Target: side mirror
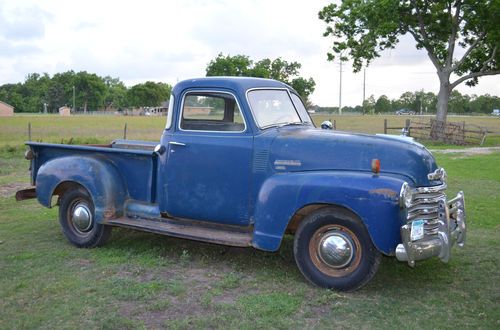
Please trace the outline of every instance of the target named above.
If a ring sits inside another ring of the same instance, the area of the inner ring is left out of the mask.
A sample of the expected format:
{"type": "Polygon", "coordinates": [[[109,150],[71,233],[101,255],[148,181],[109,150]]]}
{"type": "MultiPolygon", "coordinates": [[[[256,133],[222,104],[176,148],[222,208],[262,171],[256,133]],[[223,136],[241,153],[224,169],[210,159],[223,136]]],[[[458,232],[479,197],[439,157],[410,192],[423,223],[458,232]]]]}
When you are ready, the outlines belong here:
{"type": "Polygon", "coordinates": [[[329,130],[333,129],[333,125],[331,121],[327,120],[323,122],[322,121],[321,128],[324,129],[331,129],[329,130]]]}

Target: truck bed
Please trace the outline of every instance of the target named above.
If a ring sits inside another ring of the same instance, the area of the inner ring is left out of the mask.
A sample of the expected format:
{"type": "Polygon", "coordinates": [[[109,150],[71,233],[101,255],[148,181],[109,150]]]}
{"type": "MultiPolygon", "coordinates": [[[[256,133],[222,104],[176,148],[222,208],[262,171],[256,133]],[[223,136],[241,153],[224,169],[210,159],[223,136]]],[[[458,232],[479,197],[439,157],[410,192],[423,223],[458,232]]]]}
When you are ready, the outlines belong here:
{"type": "MultiPolygon", "coordinates": [[[[120,175],[126,187],[129,198],[150,203],[156,203],[157,159],[153,152],[154,147],[157,143],[144,141],[120,140],[116,140],[107,145],[72,145],[30,142],[27,143],[33,151],[35,156],[32,162],[32,176],[33,182],[36,182],[37,174],[40,168],[52,160],[63,157],[76,159],[81,158],[90,158],[111,163],[120,175]]],[[[81,175],[94,175],[89,167],[88,172],[81,175]]]]}

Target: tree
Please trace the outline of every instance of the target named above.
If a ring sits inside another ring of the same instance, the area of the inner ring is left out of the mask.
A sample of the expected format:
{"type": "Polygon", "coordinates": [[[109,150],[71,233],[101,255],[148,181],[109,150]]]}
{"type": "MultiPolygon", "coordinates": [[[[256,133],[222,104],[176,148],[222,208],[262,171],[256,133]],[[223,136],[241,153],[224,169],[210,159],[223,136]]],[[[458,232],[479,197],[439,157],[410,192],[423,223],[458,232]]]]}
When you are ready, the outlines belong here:
{"type": "Polygon", "coordinates": [[[50,79],[49,74],[45,73],[41,75],[37,73],[32,73],[27,76],[23,85],[25,91],[24,95],[24,99],[25,107],[22,111],[29,112],[40,112],[43,108],[43,104],[47,102],[48,96],[48,88],[50,84],[50,79]]]}
{"type": "Polygon", "coordinates": [[[385,95],[381,95],[377,100],[374,106],[374,109],[376,113],[388,112],[391,111],[391,103],[387,96],[385,95]]]}
{"type": "Polygon", "coordinates": [[[49,84],[47,94],[48,107],[50,112],[54,112],[58,110],[61,106],[72,104],[72,100],[73,88],[75,80],[76,75],[73,70],[61,73],[56,73],[52,78],[49,84]]]}
{"type": "Polygon", "coordinates": [[[450,112],[455,113],[463,113],[470,112],[469,102],[471,98],[467,95],[463,95],[459,92],[455,90],[450,93],[449,108],[450,112]]]}
{"type": "Polygon", "coordinates": [[[500,109],[500,97],[494,96],[487,94],[478,96],[473,95],[470,101],[469,105],[471,112],[478,113],[487,113],[487,114],[491,113],[493,109],[500,109]]]}
{"type": "Polygon", "coordinates": [[[133,107],[154,106],[160,106],[162,102],[167,101],[170,96],[172,88],[169,84],[152,82],[153,81],[148,81],[144,83],[132,86],[127,92],[127,101],[128,105],[133,107]]]}
{"type": "Polygon", "coordinates": [[[112,107],[118,109],[125,105],[126,101],[127,89],[125,85],[121,82],[119,78],[114,78],[107,76],[103,78],[106,89],[104,100],[104,105],[106,109],[112,107]]]}
{"type": "Polygon", "coordinates": [[[225,56],[220,52],[217,57],[208,64],[206,71],[206,76],[248,76],[249,74],[250,67],[252,63],[248,56],[240,55],[231,56],[229,55],[225,56]]]}
{"type": "Polygon", "coordinates": [[[471,86],[478,84],[478,77],[499,74],[500,53],[497,49],[500,43],[500,25],[497,20],[500,15],[500,1],[496,0],[365,0],[344,0],[339,6],[332,4],[325,6],[319,13],[319,18],[328,24],[324,36],[334,37],[332,52],[328,54],[328,59],[332,60],[339,55],[341,60],[352,59],[354,71],[358,72],[364,64],[368,65],[385,49],[395,48],[401,36],[408,34],[414,38],[417,49],[425,49],[436,70],[440,83],[437,104],[437,120],[446,121],[449,100],[452,90],[461,83],[471,86]],[[450,82],[452,73],[459,77],[450,82]],[[460,47],[462,51],[456,52],[460,47]]]}
{"type": "Polygon", "coordinates": [[[26,108],[22,92],[23,88],[22,84],[19,83],[15,84],[5,84],[0,87],[0,100],[9,104],[14,107],[14,112],[22,112],[26,108]]]}
{"type": "Polygon", "coordinates": [[[106,86],[102,78],[92,73],[88,73],[85,71],[81,71],[76,74],[74,81],[74,85],[76,97],[78,103],[83,105],[84,114],[87,112],[88,107],[95,109],[103,105],[106,91],[106,86]]]}
{"type": "Polygon", "coordinates": [[[363,114],[373,114],[375,110],[375,106],[376,102],[373,94],[369,98],[364,100],[363,103],[363,114]]]}
{"type": "Polygon", "coordinates": [[[315,83],[312,77],[308,79],[299,76],[299,71],[302,65],[297,62],[289,62],[280,58],[272,60],[267,58],[254,62],[246,55],[224,56],[221,52],[215,59],[209,62],[206,69],[206,76],[247,76],[273,79],[281,81],[289,85],[297,91],[304,99],[307,106],[309,102],[308,96],[313,93],[315,88],[315,83]]]}

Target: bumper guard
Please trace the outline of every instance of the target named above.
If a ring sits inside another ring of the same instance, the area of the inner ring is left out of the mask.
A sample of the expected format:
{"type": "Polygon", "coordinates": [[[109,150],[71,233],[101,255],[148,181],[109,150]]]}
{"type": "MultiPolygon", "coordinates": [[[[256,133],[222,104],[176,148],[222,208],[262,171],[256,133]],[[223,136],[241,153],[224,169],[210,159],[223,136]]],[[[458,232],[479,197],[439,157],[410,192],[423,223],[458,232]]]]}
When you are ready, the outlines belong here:
{"type": "Polygon", "coordinates": [[[431,235],[426,235],[421,239],[414,241],[411,240],[411,222],[401,227],[402,244],[399,244],[396,249],[396,258],[400,261],[407,261],[410,266],[414,267],[416,261],[427,259],[436,256],[440,258],[443,262],[448,262],[451,256],[451,248],[455,243],[460,247],[464,246],[466,238],[466,220],[464,194],[461,190],[454,199],[447,201],[443,199],[439,201],[438,210],[438,229],[437,234],[431,235]]]}

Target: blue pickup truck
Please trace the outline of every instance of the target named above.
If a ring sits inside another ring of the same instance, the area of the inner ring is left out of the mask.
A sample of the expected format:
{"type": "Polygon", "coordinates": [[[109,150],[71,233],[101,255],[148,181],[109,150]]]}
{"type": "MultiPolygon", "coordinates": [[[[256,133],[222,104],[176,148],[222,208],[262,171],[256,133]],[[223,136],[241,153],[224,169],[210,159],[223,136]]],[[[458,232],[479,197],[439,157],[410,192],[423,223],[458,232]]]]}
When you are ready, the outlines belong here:
{"type": "Polygon", "coordinates": [[[31,182],[34,187],[17,192],[16,199],[36,198],[43,206],[52,207],[53,196],[58,196],[59,220],[64,234],[74,246],[89,248],[104,245],[114,226],[123,227],[188,239],[239,247],[251,247],[267,251],[278,251],[285,234],[294,235],[294,255],[298,268],[308,281],[321,287],[350,291],[364,286],[376,273],[383,253],[414,266],[416,261],[434,257],[448,262],[452,245],[464,246],[466,232],[464,196],[460,191],[452,200],[446,197],[446,172],[437,166],[434,158],[425,147],[409,139],[380,135],[357,134],[316,128],[297,93],[288,85],[269,79],[218,77],[181,81],[173,88],[165,127],[159,143],[125,140],[117,140],[107,145],[69,145],[29,142],[25,157],[31,162],[31,182]]]}

